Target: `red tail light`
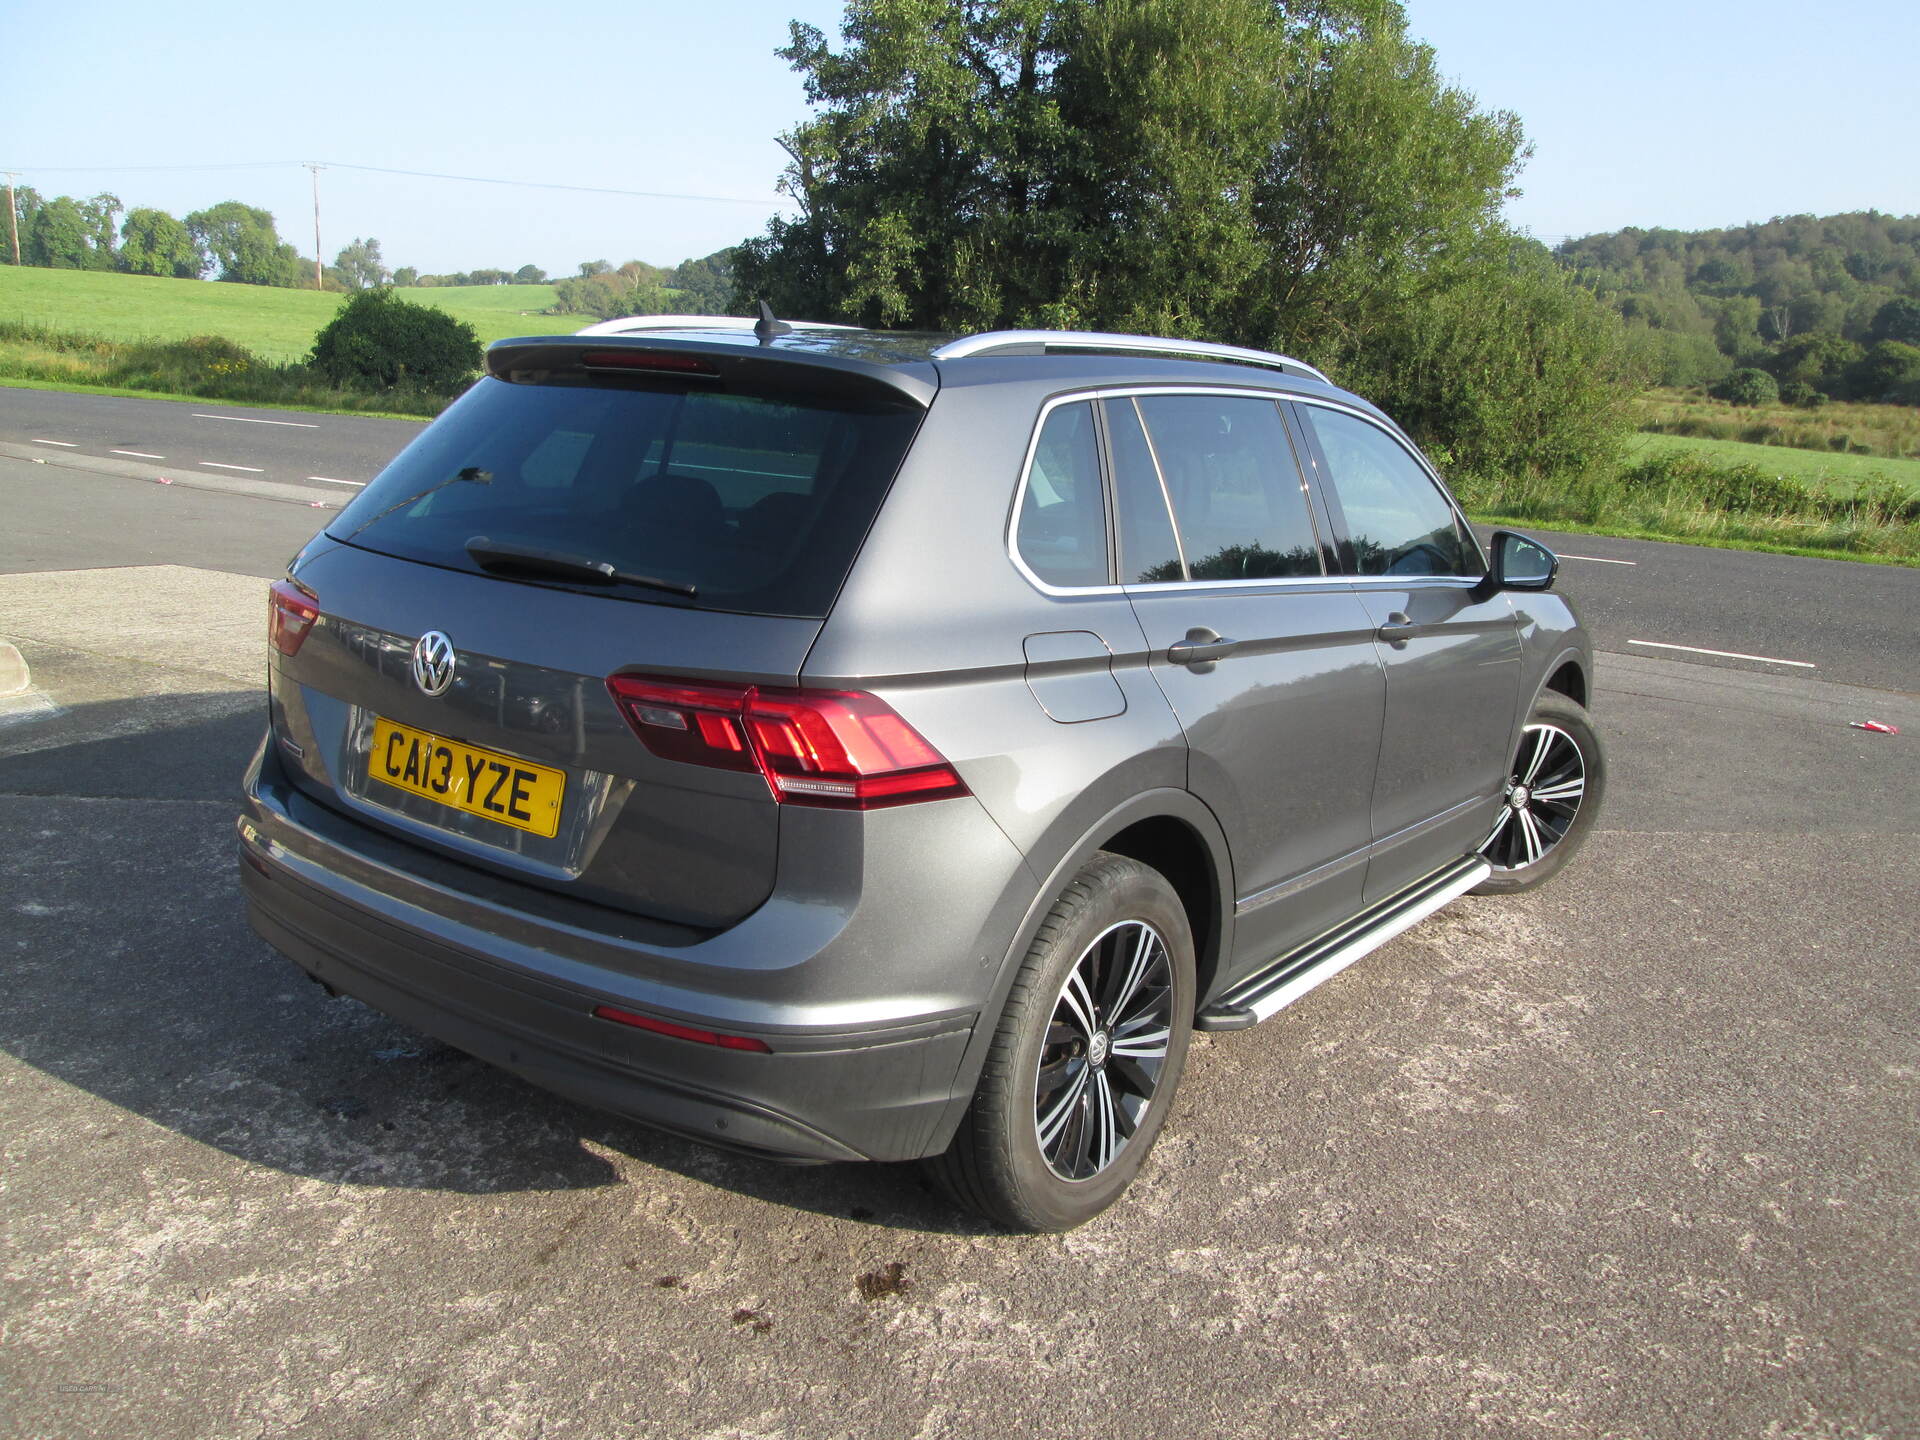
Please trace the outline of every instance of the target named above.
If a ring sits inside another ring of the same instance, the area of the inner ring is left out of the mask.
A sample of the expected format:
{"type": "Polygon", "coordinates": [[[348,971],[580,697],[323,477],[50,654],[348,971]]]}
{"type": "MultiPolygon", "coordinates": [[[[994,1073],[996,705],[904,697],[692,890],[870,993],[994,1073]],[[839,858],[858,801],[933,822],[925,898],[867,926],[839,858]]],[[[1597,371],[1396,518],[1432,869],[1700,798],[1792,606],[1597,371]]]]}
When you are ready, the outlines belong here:
{"type": "Polygon", "coordinates": [[[269,638],[274,647],[288,657],[296,654],[319,616],[317,595],[303,586],[288,580],[272,583],[269,590],[269,638]]]}
{"type": "Polygon", "coordinates": [[[586,352],[581,357],[582,367],[589,369],[621,369],[718,377],[719,371],[712,363],[697,356],[679,353],[616,350],[586,352]]]}
{"type": "Polygon", "coordinates": [[[865,693],[700,684],[648,677],[614,676],[607,683],[618,705],[650,752],[665,758],[730,770],[761,772],[779,803],[863,810],[969,794],[954,768],[898,714],[876,697],[865,693]]]}

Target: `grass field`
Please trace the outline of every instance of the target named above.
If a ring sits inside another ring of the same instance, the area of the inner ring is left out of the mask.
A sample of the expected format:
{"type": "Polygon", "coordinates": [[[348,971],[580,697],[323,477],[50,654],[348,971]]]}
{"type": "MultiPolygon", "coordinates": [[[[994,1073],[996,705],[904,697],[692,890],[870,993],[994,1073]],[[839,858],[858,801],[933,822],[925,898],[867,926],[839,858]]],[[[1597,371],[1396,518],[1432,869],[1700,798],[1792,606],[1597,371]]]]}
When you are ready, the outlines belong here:
{"type": "Polygon", "coordinates": [[[1768,473],[1841,494],[1850,493],[1860,484],[1882,476],[1902,486],[1909,494],[1920,495],[1920,460],[1794,449],[1776,445],[1648,433],[1633,435],[1626,448],[1629,462],[1657,453],[1701,454],[1726,463],[1752,463],[1768,473]]]}
{"type": "Polygon", "coordinates": [[[1708,397],[1699,390],[1655,389],[1638,398],[1636,424],[1639,429],[1676,436],[1811,450],[1826,453],[1920,459],[1920,407],[1835,401],[1813,408],[1782,405],[1738,407],[1708,397]]]}
{"type": "MultiPolygon", "coordinates": [[[[0,318],[59,331],[95,335],[112,341],[175,340],[210,334],[225,336],[266,361],[287,362],[305,359],[315,337],[345,298],[338,294],[187,280],[0,265],[0,318]]],[[[405,299],[445,310],[472,325],[483,344],[513,335],[571,332],[592,321],[589,317],[532,314],[554,303],[551,286],[411,288],[398,292],[405,299]]]]}

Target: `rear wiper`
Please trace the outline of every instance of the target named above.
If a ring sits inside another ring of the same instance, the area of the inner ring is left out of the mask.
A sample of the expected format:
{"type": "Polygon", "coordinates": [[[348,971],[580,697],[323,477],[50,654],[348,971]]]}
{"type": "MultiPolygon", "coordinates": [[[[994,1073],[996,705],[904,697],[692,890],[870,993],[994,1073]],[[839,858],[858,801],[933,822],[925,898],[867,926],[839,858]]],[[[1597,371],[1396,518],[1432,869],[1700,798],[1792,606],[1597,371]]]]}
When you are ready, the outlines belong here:
{"type": "Polygon", "coordinates": [[[491,572],[526,574],[609,586],[622,585],[661,590],[693,599],[697,592],[693,585],[621,570],[610,563],[568,553],[476,536],[465,542],[465,549],[476,564],[491,572]]]}

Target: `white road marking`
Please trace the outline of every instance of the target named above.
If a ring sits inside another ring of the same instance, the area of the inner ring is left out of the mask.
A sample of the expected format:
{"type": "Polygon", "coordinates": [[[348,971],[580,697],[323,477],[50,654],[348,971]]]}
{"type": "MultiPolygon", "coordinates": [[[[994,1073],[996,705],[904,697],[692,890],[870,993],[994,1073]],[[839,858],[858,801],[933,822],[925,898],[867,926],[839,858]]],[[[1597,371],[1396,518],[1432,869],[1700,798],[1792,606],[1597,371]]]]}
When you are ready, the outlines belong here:
{"type": "Polygon", "coordinates": [[[1581,555],[1561,553],[1558,558],[1564,559],[1585,561],[1595,563],[1604,563],[1629,566],[1637,566],[1638,562],[1581,555]]]}
{"type": "Polygon", "coordinates": [[[1627,643],[1634,645],[1703,654],[1724,658],[1731,658],[1810,669],[1817,668],[1814,663],[1768,657],[1738,652],[1731,652],[1684,645],[1629,639],[1627,643]]]}
{"type": "Polygon", "coordinates": [[[146,452],[141,452],[124,449],[112,449],[109,453],[140,458],[148,458],[158,460],[164,460],[164,456],[146,452]]]}
{"type": "Polygon", "coordinates": [[[77,442],[63,442],[55,440],[44,439],[36,437],[32,437],[32,443],[59,446],[65,448],[77,448],[77,442]]]}
{"type": "Polygon", "coordinates": [[[196,463],[206,467],[217,468],[254,473],[264,473],[263,467],[254,467],[214,462],[201,461],[196,463]]]}
{"type": "Polygon", "coordinates": [[[315,475],[308,475],[308,480],[351,486],[363,489],[368,482],[362,482],[315,475]]]}
{"type": "Polygon", "coordinates": [[[192,418],[204,418],[212,420],[274,425],[292,428],[321,428],[316,424],[301,422],[287,422],[235,416],[217,415],[198,412],[192,412],[192,418]]]}

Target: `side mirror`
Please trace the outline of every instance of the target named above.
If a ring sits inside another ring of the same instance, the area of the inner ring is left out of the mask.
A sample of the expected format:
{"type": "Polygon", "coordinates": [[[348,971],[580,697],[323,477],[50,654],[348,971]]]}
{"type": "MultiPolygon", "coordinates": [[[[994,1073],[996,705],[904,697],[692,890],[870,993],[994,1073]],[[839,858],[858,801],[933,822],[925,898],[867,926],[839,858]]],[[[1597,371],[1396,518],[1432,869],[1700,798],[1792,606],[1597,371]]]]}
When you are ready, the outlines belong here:
{"type": "Polygon", "coordinates": [[[1492,535],[1492,579],[1497,590],[1545,591],[1553,585],[1560,561],[1557,555],[1541,543],[1516,532],[1501,530],[1492,535]]]}

